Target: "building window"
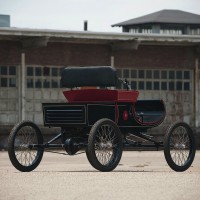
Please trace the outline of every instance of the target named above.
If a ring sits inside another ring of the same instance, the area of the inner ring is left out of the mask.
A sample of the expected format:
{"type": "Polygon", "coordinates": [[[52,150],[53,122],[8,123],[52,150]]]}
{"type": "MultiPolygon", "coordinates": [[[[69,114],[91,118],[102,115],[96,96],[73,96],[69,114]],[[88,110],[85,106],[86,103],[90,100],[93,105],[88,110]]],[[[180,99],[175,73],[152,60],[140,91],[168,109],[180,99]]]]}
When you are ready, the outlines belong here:
{"type": "Polygon", "coordinates": [[[34,87],[33,80],[34,79],[27,79],[27,88],[33,88],[34,87]]]}
{"type": "Polygon", "coordinates": [[[0,87],[16,87],[16,83],[17,77],[16,78],[17,73],[16,70],[16,66],[0,66],[0,87]]]}
{"type": "Polygon", "coordinates": [[[16,87],[16,79],[14,78],[9,78],[9,87],[16,87]]]}
{"type": "Polygon", "coordinates": [[[176,90],[177,90],[181,91],[182,89],[182,83],[183,82],[180,81],[176,82],[176,90]]]}
{"type": "Polygon", "coordinates": [[[200,26],[198,25],[190,25],[190,34],[193,35],[200,35],[200,26]]]}
{"type": "Polygon", "coordinates": [[[182,79],[182,71],[176,71],[176,79],[182,79]]]}
{"type": "Polygon", "coordinates": [[[35,76],[41,76],[42,74],[42,72],[41,67],[36,67],[35,70],[35,76]]]}
{"type": "Polygon", "coordinates": [[[129,31],[131,33],[139,33],[139,31],[140,33],[139,28],[130,28],[129,31]]]}
{"type": "Polygon", "coordinates": [[[146,90],[152,90],[152,82],[148,81],[146,83],[146,90]]]}
{"type": "Polygon", "coordinates": [[[159,70],[155,70],[154,73],[154,79],[159,79],[160,77],[160,71],[159,70]]]}
{"type": "Polygon", "coordinates": [[[60,86],[60,75],[63,69],[63,67],[59,67],[35,66],[28,66],[26,67],[27,73],[27,88],[59,88],[60,86]]]}
{"type": "Polygon", "coordinates": [[[161,71],[161,78],[163,79],[167,79],[167,71],[161,71]]]}
{"type": "Polygon", "coordinates": [[[127,69],[125,69],[123,73],[124,78],[129,78],[129,70],[127,69]]]}
{"type": "Polygon", "coordinates": [[[27,76],[33,76],[34,75],[33,71],[33,67],[27,67],[27,76]]]}
{"type": "Polygon", "coordinates": [[[161,82],[161,90],[167,90],[167,82],[161,82]]]}
{"type": "Polygon", "coordinates": [[[139,70],[139,77],[137,78],[144,78],[144,70],[139,70]]]}
{"type": "Polygon", "coordinates": [[[52,76],[58,76],[58,68],[52,68],[52,76]]]}
{"type": "MultiPolygon", "coordinates": [[[[121,74],[120,78],[125,79],[129,82],[131,89],[136,90],[148,90],[169,91],[188,91],[191,89],[192,81],[192,71],[190,70],[182,70],[184,71],[178,70],[160,70],[138,69],[140,70],[134,69],[117,69],[119,75],[120,74],[121,74]]],[[[123,88],[125,87],[121,85],[120,84],[118,88],[123,88]]]]}
{"type": "Polygon", "coordinates": [[[137,89],[141,90],[144,90],[144,81],[139,81],[139,88],[137,89]]]}
{"type": "Polygon", "coordinates": [[[152,77],[152,70],[147,70],[146,73],[146,77],[147,79],[151,79],[152,77]]]}
{"type": "Polygon", "coordinates": [[[131,78],[137,78],[137,70],[131,70],[131,78]]]}
{"type": "Polygon", "coordinates": [[[148,34],[152,33],[152,29],[148,29],[144,28],[143,30],[142,28],[142,33],[144,33],[148,34]]]}
{"type": "Polygon", "coordinates": [[[175,90],[175,86],[174,88],[175,85],[174,82],[169,82],[169,89],[170,91],[174,91],[175,90]]]}
{"type": "Polygon", "coordinates": [[[184,79],[190,79],[190,71],[184,71],[184,79]]]}
{"type": "Polygon", "coordinates": [[[183,31],[184,27],[180,25],[166,24],[165,25],[161,25],[160,30],[160,34],[169,34],[178,35],[182,35],[183,33],[183,31]]]}
{"type": "Polygon", "coordinates": [[[190,83],[188,82],[184,82],[184,91],[189,91],[190,89],[190,83]]]}
{"type": "Polygon", "coordinates": [[[160,90],[160,82],[156,81],[158,82],[154,82],[154,90],[160,90]]]}

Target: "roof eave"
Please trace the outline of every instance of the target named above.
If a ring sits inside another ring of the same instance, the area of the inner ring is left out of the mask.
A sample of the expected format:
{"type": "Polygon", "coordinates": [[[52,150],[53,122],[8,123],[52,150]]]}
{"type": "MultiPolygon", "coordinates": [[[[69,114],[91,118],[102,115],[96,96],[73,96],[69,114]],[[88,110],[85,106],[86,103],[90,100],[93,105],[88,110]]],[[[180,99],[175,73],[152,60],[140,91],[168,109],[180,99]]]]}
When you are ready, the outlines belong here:
{"type": "Polygon", "coordinates": [[[148,43],[162,44],[164,45],[168,43],[172,44],[176,44],[195,45],[200,45],[200,36],[188,35],[168,35],[152,34],[148,34],[118,33],[100,32],[78,31],[70,31],[52,30],[38,29],[4,28],[0,28],[0,39],[4,40],[9,37],[13,41],[17,39],[22,40],[29,38],[48,38],[50,42],[72,42],[97,43],[108,44],[113,43],[119,41],[133,41],[139,40],[141,44],[150,44],[148,43]]]}

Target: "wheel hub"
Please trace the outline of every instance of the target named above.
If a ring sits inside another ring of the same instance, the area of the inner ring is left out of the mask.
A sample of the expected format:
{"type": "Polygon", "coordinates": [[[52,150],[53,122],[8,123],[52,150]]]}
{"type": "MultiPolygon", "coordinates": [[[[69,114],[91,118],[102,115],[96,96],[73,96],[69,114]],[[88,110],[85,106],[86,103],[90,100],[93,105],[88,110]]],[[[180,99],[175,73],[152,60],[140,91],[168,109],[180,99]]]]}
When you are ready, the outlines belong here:
{"type": "Polygon", "coordinates": [[[186,149],[186,145],[184,144],[176,144],[174,145],[175,149],[186,149]]]}

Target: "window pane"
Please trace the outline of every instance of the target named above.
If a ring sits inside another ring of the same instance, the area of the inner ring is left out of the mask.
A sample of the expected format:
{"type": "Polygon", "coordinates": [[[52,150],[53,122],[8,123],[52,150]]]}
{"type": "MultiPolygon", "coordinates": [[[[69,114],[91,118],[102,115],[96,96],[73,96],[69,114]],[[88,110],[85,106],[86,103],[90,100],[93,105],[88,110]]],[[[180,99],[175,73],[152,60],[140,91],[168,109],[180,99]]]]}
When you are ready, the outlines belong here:
{"type": "Polygon", "coordinates": [[[46,67],[44,67],[43,70],[43,75],[45,76],[49,76],[50,74],[50,68],[46,67]]]}
{"type": "Polygon", "coordinates": [[[48,80],[44,80],[43,85],[44,88],[49,88],[50,86],[50,82],[48,80]]]}
{"type": "Polygon", "coordinates": [[[132,89],[136,90],[137,88],[137,82],[135,81],[131,81],[131,89],[132,89]]]}
{"type": "Polygon", "coordinates": [[[169,90],[174,90],[175,89],[174,85],[175,86],[174,82],[169,82],[169,90]]]}
{"type": "Polygon", "coordinates": [[[41,67],[36,67],[35,70],[35,76],[41,76],[42,74],[42,72],[41,67]]]}
{"type": "Polygon", "coordinates": [[[60,68],[60,76],[62,72],[65,68],[64,66],[64,68],[60,68]]]}
{"type": "Polygon", "coordinates": [[[154,90],[160,90],[160,83],[158,82],[154,82],[154,90]]]}
{"type": "MultiPolygon", "coordinates": [[[[120,79],[122,76],[122,70],[121,69],[117,69],[117,75],[120,79]]],[[[57,76],[57,69],[56,68],[52,68],[52,76],[57,76]]]]}
{"type": "Polygon", "coordinates": [[[148,90],[152,90],[152,82],[147,81],[146,84],[146,89],[148,90]]]}
{"type": "Polygon", "coordinates": [[[52,80],[52,88],[58,88],[58,81],[54,80],[52,80]]]}
{"type": "Polygon", "coordinates": [[[169,79],[174,79],[175,78],[175,74],[174,71],[169,71],[169,79]]]}
{"type": "Polygon", "coordinates": [[[140,70],[138,71],[139,73],[139,78],[144,78],[144,70],[140,70]]]}
{"type": "Polygon", "coordinates": [[[190,79],[190,71],[184,71],[184,79],[190,79]]]}
{"type": "Polygon", "coordinates": [[[137,70],[131,70],[131,78],[137,78],[137,70]]]}
{"type": "Polygon", "coordinates": [[[1,69],[1,75],[7,75],[7,67],[6,66],[2,66],[1,69]]]}
{"type": "Polygon", "coordinates": [[[176,90],[182,90],[182,81],[181,83],[180,81],[176,83],[176,90]]]}
{"type": "MultiPolygon", "coordinates": [[[[118,80],[117,83],[116,88],[118,89],[122,89],[122,85],[121,81],[118,80]]],[[[52,86],[53,88],[53,84],[52,82],[52,86]]]]}
{"type": "Polygon", "coordinates": [[[162,82],[161,85],[161,89],[163,90],[167,90],[167,82],[162,82]]]}
{"type": "Polygon", "coordinates": [[[167,79],[167,71],[161,71],[161,78],[163,79],[167,79]]]}
{"type": "Polygon", "coordinates": [[[27,88],[33,88],[34,87],[33,83],[33,79],[27,79],[27,88]]]}
{"type": "Polygon", "coordinates": [[[33,76],[33,67],[27,67],[27,76],[33,76]]]}
{"type": "Polygon", "coordinates": [[[35,83],[35,88],[41,88],[42,85],[41,80],[38,79],[35,83]]]}
{"type": "Polygon", "coordinates": [[[125,78],[129,78],[129,70],[126,69],[122,71],[124,71],[123,77],[125,78]]]}
{"type": "MultiPolygon", "coordinates": [[[[125,86],[123,83],[122,88],[125,90],[127,90],[126,84],[125,86]]],[[[129,86],[129,83],[128,84],[129,86]]]]}
{"type": "Polygon", "coordinates": [[[147,70],[146,73],[146,77],[147,79],[151,79],[152,77],[152,71],[151,70],[147,70]]]}
{"type": "Polygon", "coordinates": [[[160,77],[160,73],[159,72],[161,71],[155,70],[154,73],[154,79],[159,79],[160,77]]]}
{"type": "Polygon", "coordinates": [[[16,67],[14,66],[10,66],[9,69],[9,75],[16,75],[16,67]]]}
{"type": "Polygon", "coordinates": [[[190,90],[190,83],[189,82],[185,82],[184,85],[184,90],[186,91],[190,90]]]}
{"type": "Polygon", "coordinates": [[[1,78],[1,87],[7,87],[7,78],[1,78]]]}
{"type": "Polygon", "coordinates": [[[139,81],[139,88],[140,90],[144,90],[144,82],[143,81],[139,81]]]}
{"type": "Polygon", "coordinates": [[[9,87],[16,87],[16,79],[14,78],[10,78],[9,81],[9,87]]]}
{"type": "Polygon", "coordinates": [[[176,71],[176,79],[182,79],[182,71],[176,71]]]}

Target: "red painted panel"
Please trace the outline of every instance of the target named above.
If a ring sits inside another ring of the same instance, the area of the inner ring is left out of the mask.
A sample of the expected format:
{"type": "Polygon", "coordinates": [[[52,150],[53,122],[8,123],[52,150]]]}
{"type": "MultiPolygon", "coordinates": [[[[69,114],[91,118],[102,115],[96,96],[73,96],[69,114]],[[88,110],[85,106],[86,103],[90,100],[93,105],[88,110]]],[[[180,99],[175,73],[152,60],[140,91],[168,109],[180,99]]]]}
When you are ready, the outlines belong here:
{"type": "Polygon", "coordinates": [[[138,91],[115,90],[97,89],[88,89],[84,90],[76,90],[64,91],[63,93],[66,98],[68,101],[69,102],[136,102],[138,97],[139,93],[138,91]]]}

